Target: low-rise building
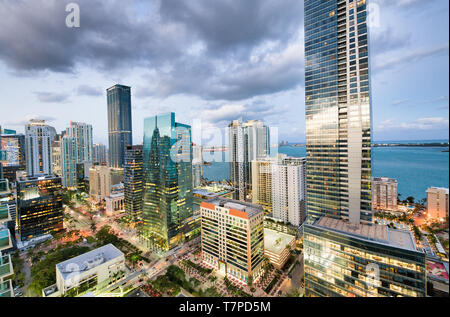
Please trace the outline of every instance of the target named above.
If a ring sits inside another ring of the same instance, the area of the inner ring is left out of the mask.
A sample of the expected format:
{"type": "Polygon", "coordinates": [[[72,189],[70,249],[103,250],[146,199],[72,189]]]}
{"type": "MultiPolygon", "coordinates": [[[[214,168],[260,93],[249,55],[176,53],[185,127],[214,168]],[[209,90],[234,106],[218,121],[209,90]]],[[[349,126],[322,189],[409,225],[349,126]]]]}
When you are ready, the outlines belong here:
{"type": "Polygon", "coordinates": [[[107,216],[111,216],[116,215],[125,211],[125,199],[123,191],[122,193],[111,194],[111,195],[105,198],[106,204],[105,212],[107,216]]]}
{"type": "Polygon", "coordinates": [[[290,251],[295,249],[295,243],[296,239],[295,236],[290,235],[273,230],[269,229],[264,229],[264,254],[274,266],[277,269],[281,269],[285,265],[288,260],[290,255],[290,251]]]}
{"type": "Polygon", "coordinates": [[[56,265],[56,284],[49,287],[43,290],[43,297],[53,297],[62,296],[73,297],[80,296],[89,291],[97,292],[117,281],[124,276],[126,271],[124,254],[111,244],[107,245],[81,255],[60,263],[56,265]]]}

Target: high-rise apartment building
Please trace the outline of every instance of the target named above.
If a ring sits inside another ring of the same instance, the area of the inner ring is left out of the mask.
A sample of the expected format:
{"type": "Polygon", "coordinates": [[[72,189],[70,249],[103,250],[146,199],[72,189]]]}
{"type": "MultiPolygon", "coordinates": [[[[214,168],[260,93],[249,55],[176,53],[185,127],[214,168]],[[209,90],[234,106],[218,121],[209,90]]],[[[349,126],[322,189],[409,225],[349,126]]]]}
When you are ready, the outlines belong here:
{"type": "Polygon", "coordinates": [[[229,148],[230,174],[230,178],[235,188],[234,198],[243,201],[247,200],[250,192],[252,188],[251,184],[252,180],[251,162],[263,158],[270,156],[270,134],[269,129],[262,121],[256,120],[252,120],[245,122],[239,119],[232,122],[228,125],[229,148]]]}
{"type": "Polygon", "coordinates": [[[2,134],[0,138],[0,150],[4,151],[6,157],[4,161],[0,165],[2,165],[3,169],[4,178],[8,179],[11,183],[16,181],[16,171],[22,171],[26,169],[25,154],[25,136],[22,134],[9,133],[7,134],[2,134]]]}
{"type": "Polygon", "coordinates": [[[261,206],[234,200],[219,198],[215,198],[201,203],[201,235],[202,261],[227,277],[241,282],[246,284],[259,278],[263,272],[264,246],[264,212],[261,206]]]}
{"type": "Polygon", "coordinates": [[[140,219],[142,212],[142,205],[143,201],[142,199],[144,175],[143,164],[143,145],[136,145],[134,146],[127,146],[125,155],[124,178],[124,189],[125,211],[128,218],[137,221],[140,219]]]}
{"type": "Polygon", "coordinates": [[[266,212],[272,212],[272,166],[275,162],[269,158],[262,159],[251,161],[252,169],[252,203],[255,204],[261,205],[266,212]]]}
{"type": "Polygon", "coordinates": [[[371,223],[371,108],[369,86],[369,76],[367,14],[367,1],[331,0],[327,1],[313,0],[305,0],[305,60],[306,126],[307,156],[308,161],[307,178],[307,187],[308,215],[311,219],[326,215],[331,217],[348,219],[355,223],[363,222],[371,223]]]}
{"type": "Polygon", "coordinates": [[[107,197],[111,195],[111,190],[114,185],[120,184],[123,180],[123,169],[116,169],[109,167],[96,165],[98,166],[92,166],[89,170],[89,191],[90,196],[94,201],[99,202],[103,200],[107,197]]]}
{"type": "Polygon", "coordinates": [[[93,147],[93,163],[94,163],[102,165],[106,165],[107,163],[107,153],[106,146],[102,144],[94,144],[93,147]]]}
{"type": "Polygon", "coordinates": [[[183,228],[186,219],[190,218],[193,214],[192,160],[191,126],[175,122],[175,113],[170,113],[144,119],[144,180],[142,224],[140,235],[144,242],[151,248],[162,250],[169,250],[176,246],[185,239],[183,228]]]}
{"type": "Polygon", "coordinates": [[[193,179],[193,187],[195,188],[201,186],[203,177],[203,162],[204,164],[203,155],[203,147],[199,145],[193,145],[192,150],[193,148],[193,159],[192,163],[193,179]]]}
{"type": "Polygon", "coordinates": [[[432,187],[427,190],[427,214],[428,218],[444,221],[449,215],[449,188],[444,188],[432,187]]]}
{"type": "MultiPolygon", "coordinates": [[[[10,230],[8,230],[7,224],[12,221],[12,217],[8,209],[4,204],[0,203],[0,298],[7,297],[14,297],[14,294],[10,277],[14,274],[12,262],[11,255],[3,255],[2,252],[11,249],[13,246],[10,230]]],[[[0,192],[2,191],[1,184],[0,185],[0,192]]],[[[5,183],[7,184],[7,180],[5,183]]]]}
{"type": "Polygon", "coordinates": [[[61,141],[61,156],[62,178],[62,187],[67,188],[73,189],[77,187],[77,154],[78,152],[77,147],[78,141],[77,143],[77,138],[65,136],[61,141]]]}
{"type": "Polygon", "coordinates": [[[285,157],[280,162],[272,165],[272,214],[273,218],[290,224],[297,227],[304,223],[306,216],[306,180],[306,158],[285,157]]]}
{"type": "Polygon", "coordinates": [[[76,144],[77,148],[76,159],[77,163],[86,162],[93,162],[93,130],[92,125],[84,123],[74,122],[70,122],[70,126],[66,130],[66,136],[71,137],[76,139],[76,144]]]}
{"type": "Polygon", "coordinates": [[[21,241],[23,241],[50,233],[59,231],[63,229],[63,216],[62,193],[62,188],[61,179],[52,175],[37,177],[28,177],[17,181],[17,189],[18,231],[20,235],[21,241]]]}
{"type": "Polygon", "coordinates": [[[62,139],[60,135],[58,135],[56,140],[52,141],[51,147],[52,165],[52,170],[53,174],[59,177],[62,177],[62,139]]]}
{"type": "Polygon", "coordinates": [[[109,166],[116,168],[123,168],[124,162],[125,150],[127,145],[132,145],[132,123],[131,100],[131,88],[123,85],[115,85],[107,90],[108,121],[109,143],[109,166]]]}
{"type": "Polygon", "coordinates": [[[385,177],[381,177],[377,178],[372,178],[372,210],[396,210],[398,202],[398,192],[397,194],[398,183],[396,179],[392,179],[385,177]]]}
{"type": "Polygon", "coordinates": [[[52,175],[51,149],[51,145],[56,136],[56,129],[45,124],[45,121],[41,120],[31,120],[30,123],[25,126],[25,155],[26,159],[27,175],[31,177],[33,176],[52,175]]]}
{"type": "Polygon", "coordinates": [[[306,128],[307,154],[307,221],[304,225],[305,296],[426,296],[425,254],[416,248],[413,236],[410,232],[390,228],[372,223],[371,192],[371,110],[369,76],[369,56],[367,14],[367,0],[305,0],[305,60],[306,128]]]}

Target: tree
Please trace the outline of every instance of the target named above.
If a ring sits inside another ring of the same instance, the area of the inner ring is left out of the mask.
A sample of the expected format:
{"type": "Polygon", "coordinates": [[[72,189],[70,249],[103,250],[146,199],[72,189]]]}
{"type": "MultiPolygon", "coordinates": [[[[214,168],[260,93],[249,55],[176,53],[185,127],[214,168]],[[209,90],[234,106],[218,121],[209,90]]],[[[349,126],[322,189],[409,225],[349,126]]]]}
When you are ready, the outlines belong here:
{"type": "Polygon", "coordinates": [[[406,198],[406,201],[410,204],[414,204],[415,198],[412,196],[410,196],[406,198]]]}

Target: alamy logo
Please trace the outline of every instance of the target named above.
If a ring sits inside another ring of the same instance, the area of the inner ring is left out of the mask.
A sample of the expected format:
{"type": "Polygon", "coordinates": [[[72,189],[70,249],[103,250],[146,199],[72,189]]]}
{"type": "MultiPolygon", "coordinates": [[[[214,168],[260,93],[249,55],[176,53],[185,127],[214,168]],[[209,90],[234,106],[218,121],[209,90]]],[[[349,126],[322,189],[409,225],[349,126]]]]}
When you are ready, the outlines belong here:
{"type": "Polygon", "coordinates": [[[370,287],[374,288],[379,286],[380,284],[380,269],[378,265],[373,263],[371,263],[366,266],[366,276],[367,274],[366,284],[370,287]]]}
{"type": "Polygon", "coordinates": [[[69,13],[66,18],[66,26],[69,28],[79,28],[80,26],[80,8],[78,4],[74,3],[69,3],[66,7],[65,11],[69,13]]]}

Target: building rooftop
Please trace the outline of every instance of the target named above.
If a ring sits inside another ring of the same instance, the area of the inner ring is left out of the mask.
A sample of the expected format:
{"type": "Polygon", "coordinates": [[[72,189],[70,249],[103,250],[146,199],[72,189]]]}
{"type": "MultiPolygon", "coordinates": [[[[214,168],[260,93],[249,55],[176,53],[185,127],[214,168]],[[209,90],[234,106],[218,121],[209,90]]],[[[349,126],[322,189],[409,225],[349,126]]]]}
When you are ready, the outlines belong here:
{"type": "Polygon", "coordinates": [[[109,244],[104,246],[81,255],[65,261],[60,263],[56,265],[56,269],[60,272],[64,280],[71,277],[73,278],[73,273],[79,273],[90,270],[104,263],[112,260],[119,257],[124,256],[124,254],[114,246],[111,244],[109,244]]]}
{"type": "Polygon", "coordinates": [[[264,249],[268,251],[276,254],[280,254],[286,249],[286,245],[291,244],[293,239],[294,240],[295,240],[295,236],[290,235],[273,230],[265,228],[264,231],[264,249]]]}
{"type": "Polygon", "coordinates": [[[207,204],[211,204],[225,208],[234,210],[246,213],[249,219],[256,215],[260,213],[264,213],[263,208],[259,205],[249,203],[236,200],[221,198],[215,198],[213,199],[212,199],[202,203],[202,205],[206,203],[207,204]]]}
{"type": "Polygon", "coordinates": [[[427,194],[428,192],[432,192],[445,191],[447,195],[448,193],[449,195],[449,190],[448,188],[436,187],[431,187],[427,189],[427,194]]]}
{"type": "Polygon", "coordinates": [[[323,217],[315,222],[315,225],[321,227],[333,230],[353,236],[364,239],[396,247],[413,251],[417,251],[417,249],[411,232],[403,230],[389,228],[388,226],[375,224],[370,225],[364,224],[360,224],[356,225],[340,219],[336,219],[328,217],[323,217]]]}

